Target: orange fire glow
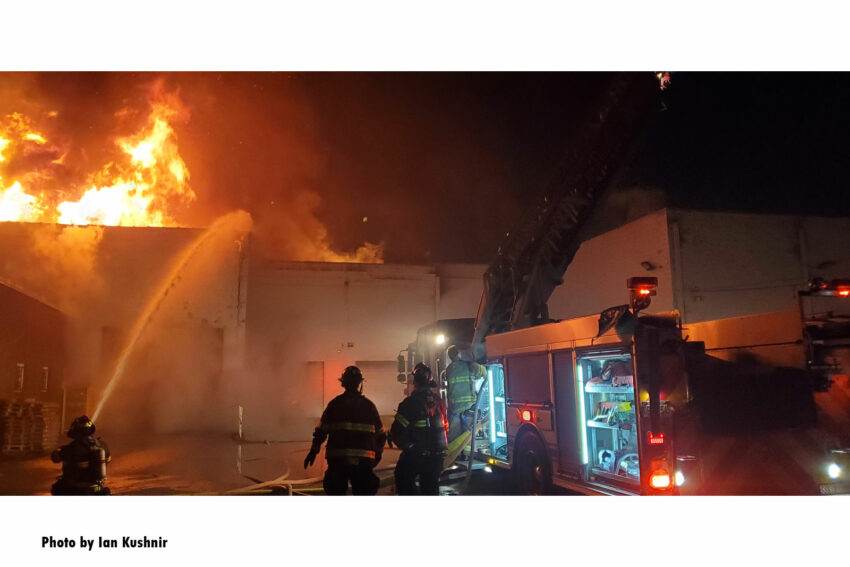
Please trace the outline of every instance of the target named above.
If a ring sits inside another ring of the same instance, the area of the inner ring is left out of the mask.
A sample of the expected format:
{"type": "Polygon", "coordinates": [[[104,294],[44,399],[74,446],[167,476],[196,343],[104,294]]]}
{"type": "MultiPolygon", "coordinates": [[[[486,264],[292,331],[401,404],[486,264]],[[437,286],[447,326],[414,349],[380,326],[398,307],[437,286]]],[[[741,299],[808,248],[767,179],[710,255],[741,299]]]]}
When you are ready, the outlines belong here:
{"type": "MultiPolygon", "coordinates": [[[[170,212],[176,205],[189,203],[196,197],[189,185],[189,171],[180,155],[171,122],[179,113],[178,106],[164,99],[153,103],[149,118],[138,133],[114,140],[118,150],[115,159],[88,177],[84,187],[67,187],[63,195],[77,195],[76,199],[59,201],[57,191],[47,191],[43,186],[44,176],[35,172],[14,173],[15,178],[9,179],[5,168],[16,155],[25,155],[35,147],[48,145],[48,139],[34,127],[30,119],[19,113],[10,114],[0,124],[0,221],[41,222],[81,225],[172,226],[177,224],[170,212]]],[[[50,162],[61,166],[65,156],[63,151],[61,157],[50,162]]],[[[55,111],[47,116],[56,117],[55,111]]]]}
{"type": "MultiPolygon", "coordinates": [[[[0,114],[0,222],[27,222],[72,225],[139,226],[150,227],[177,226],[185,206],[193,202],[196,196],[189,184],[190,172],[179,151],[173,124],[186,119],[186,109],[176,93],[165,92],[161,82],[156,82],[151,90],[150,111],[135,122],[135,132],[109,140],[103,167],[78,171],[69,162],[78,162],[81,147],[58,142],[53,135],[59,116],[57,111],[34,113],[32,118],[19,112],[0,114]]],[[[272,239],[275,251],[288,259],[303,261],[382,263],[383,248],[381,244],[366,243],[351,254],[333,250],[327,229],[314,215],[321,199],[317,192],[305,190],[291,193],[285,211],[281,206],[280,228],[272,239]]],[[[121,121],[137,115],[134,109],[124,108],[114,115],[121,121]]]]}

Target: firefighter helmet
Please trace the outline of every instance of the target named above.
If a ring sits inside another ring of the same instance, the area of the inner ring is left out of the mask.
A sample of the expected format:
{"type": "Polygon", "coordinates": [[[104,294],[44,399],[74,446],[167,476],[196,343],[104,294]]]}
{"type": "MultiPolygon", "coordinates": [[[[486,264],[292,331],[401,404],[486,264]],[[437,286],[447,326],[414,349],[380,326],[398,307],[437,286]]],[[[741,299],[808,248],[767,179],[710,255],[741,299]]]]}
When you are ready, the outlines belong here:
{"type": "Polygon", "coordinates": [[[357,388],[363,380],[362,371],[356,366],[348,366],[343,373],[340,379],[343,387],[347,389],[353,388],[357,388]]]}
{"type": "Polygon", "coordinates": [[[453,361],[459,360],[460,356],[459,350],[456,345],[452,345],[448,347],[447,352],[448,358],[453,361]]]}
{"type": "Polygon", "coordinates": [[[94,424],[87,416],[83,415],[75,419],[70,426],[66,436],[73,439],[85,437],[94,434],[96,428],[94,424]]]}
{"type": "Polygon", "coordinates": [[[413,380],[415,385],[422,386],[426,386],[430,385],[431,379],[431,370],[426,364],[419,362],[415,367],[413,371],[413,380]]]}

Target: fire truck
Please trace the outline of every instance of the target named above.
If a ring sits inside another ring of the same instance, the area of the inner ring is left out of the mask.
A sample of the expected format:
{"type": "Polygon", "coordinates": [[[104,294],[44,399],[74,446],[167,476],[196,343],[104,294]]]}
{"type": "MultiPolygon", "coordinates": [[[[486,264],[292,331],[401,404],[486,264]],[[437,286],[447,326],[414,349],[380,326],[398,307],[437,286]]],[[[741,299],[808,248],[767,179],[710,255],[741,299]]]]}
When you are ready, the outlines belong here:
{"type": "MultiPolygon", "coordinates": [[[[598,314],[494,334],[487,337],[486,379],[480,390],[473,421],[479,424],[468,440],[476,462],[511,470],[520,493],[545,494],[554,484],[579,493],[616,495],[735,494],[850,494],[850,406],[846,403],[850,392],[850,322],[842,319],[830,321],[811,312],[810,299],[847,298],[850,282],[840,280],[799,292],[801,310],[752,315],[682,326],[678,312],[642,315],[656,289],[654,278],[632,278],[626,283],[632,296],[631,304],[614,307],[598,314]]],[[[469,335],[465,324],[460,324],[457,336],[450,333],[454,325],[438,322],[422,330],[418,340],[406,352],[437,364],[445,343],[469,335]]]]}
{"type": "MultiPolygon", "coordinates": [[[[638,74],[616,77],[592,121],[584,128],[541,201],[524,217],[518,229],[508,234],[484,276],[484,291],[475,320],[440,321],[424,328],[399,358],[400,373],[422,360],[441,373],[449,343],[465,347],[462,358],[486,364],[487,374],[479,392],[469,443],[473,458],[488,465],[510,469],[522,494],[547,493],[554,483],[578,492],[597,494],[826,494],[850,492],[847,430],[847,348],[850,331],[843,322],[811,323],[802,309],[779,326],[766,315],[756,316],[746,325],[740,321],[717,321],[683,327],[678,312],[642,315],[656,289],[655,278],[631,278],[627,283],[631,302],[594,315],[557,322],[549,321],[546,303],[581,244],[581,230],[599,198],[614,181],[650,110],[658,108],[657,87],[638,74]],[[723,359],[724,349],[740,351],[756,345],[799,353],[795,361],[723,359]],[[764,330],[783,328],[800,338],[774,344],[764,340],[764,330]],[[743,326],[753,330],[732,344],[721,345],[743,326]],[[824,415],[824,405],[835,410],[824,415]]],[[[845,281],[819,282],[800,294],[800,306],[811,297],[844,298],[850,289],[845,281]]]]}
{"type": "MultiPolygon", "coordinates": [[[[610,494],[850,494],[850,455],[847,360],[850,337],[846,322],[811,325],[796,312],[767,313],[682,327],[677,313],[642,315],[624,305],[598,314],[488,336],[487,382],[482,389],[477,408],[485,423],[471,441],[478,457],[494,466],[512,469],[521,493],[546,493],[553,483],[579,492],[610,494]],[[768,364],[764,357],[730,360],[729,352],[767,350],[790,366],[768,364]]],[[[801,292],[801,298],[816,294],[829,295],[850,287],[836,282],[823,290],[801,292]]],[[[632,294],[651,290],[651,283],[632,288],[632,294]]]]}

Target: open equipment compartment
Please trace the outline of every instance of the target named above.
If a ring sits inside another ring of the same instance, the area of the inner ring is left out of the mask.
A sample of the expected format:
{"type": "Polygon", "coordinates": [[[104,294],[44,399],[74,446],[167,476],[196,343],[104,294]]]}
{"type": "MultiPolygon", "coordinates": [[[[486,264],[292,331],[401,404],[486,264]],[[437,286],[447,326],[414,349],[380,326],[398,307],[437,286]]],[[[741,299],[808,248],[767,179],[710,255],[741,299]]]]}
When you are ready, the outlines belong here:
{"type": "Polygon", "coordinates": [[[623,484],[639,490],[640,474],[634,371],[632,355],[624,349],[578,353],[576,364],[580,401],[583,410],[581,414],[581,435],[586,451],[589,467],[588,473],[589,479],[597,482],[623,484]]]}
{"type": "Polygon", "coordinates": [[[501,364],[487,364],[487,373],[480,390],[483,395],[479,406],[482,415],[486,416],[476,438],[476,452],[484,456],[506,462],[508,457],[508,440],[506,424],[506,402],[504,380],[504,371],[501,364]]]}

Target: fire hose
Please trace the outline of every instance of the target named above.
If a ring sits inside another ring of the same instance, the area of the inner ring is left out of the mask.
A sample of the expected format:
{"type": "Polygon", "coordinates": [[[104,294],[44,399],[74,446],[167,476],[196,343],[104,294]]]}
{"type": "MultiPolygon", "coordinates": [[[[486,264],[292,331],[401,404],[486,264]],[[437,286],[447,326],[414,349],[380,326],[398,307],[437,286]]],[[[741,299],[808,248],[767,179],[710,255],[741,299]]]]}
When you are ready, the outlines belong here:
{"type": "MultiPolygon", "coordinates": [[[[306,487],[323,482],[323,476],[312,477],[301,479],[289,479],[290,470],[287,463],[287,469],[284,474],[272,480],[256,483],[246,487],[242,487],[225,492],[225,494],[234,495],[264,494],[275,488],[285,488],[290,496],[297,492],[304,493],[308,490],[296,491],[295,487],[306,487]]],[[[489,414],[489,411],[482,411],[481,406],[489,384],[485,381],[479,389],[473,414],[473,426],[470,431],[465,432],[462,436],[470,436],[470,453],[467,460],[466,470],[460,491],[461,495],[467,492],[472,473],[473,460],[475,453],[475,443],[477,434],[489,414]]],[[[459,454],[467,444],[461,441],[457,450],[446,456],[443,469],[446,469],[453,464],[459,454]]],[[[395,464],[374,468],[373,472],[381,472],[395,469],[395,464]]]]}
{"type": "MultiPolygon", "coordinates": [[[[266,494],[272,492],[276,488],[281,488],[287,490],[288,495],[292,496],[296,492],[305,493],[310,489],[298,491],[295,487],[308,487],[311,485],[322,483],[324,476],[311,477],[300,479],[289,479],[289,467],[287,464],[287,469],[284,474],[272,480],[261,482],[231,490],[223,493],[229,495],[251,495],[266,494]]],[[[378,472],[394,470],[395,464],[373,468],[373,472],[378,472]]],[[[292,455],[300,451],[296,451],[289,454],[292,455]]]]}

